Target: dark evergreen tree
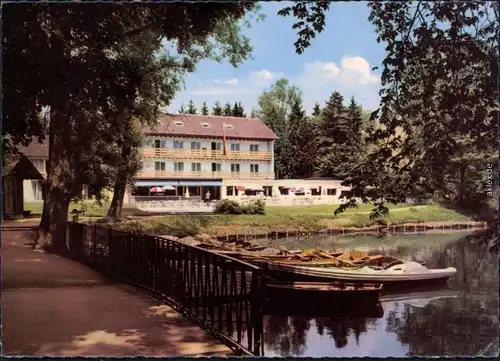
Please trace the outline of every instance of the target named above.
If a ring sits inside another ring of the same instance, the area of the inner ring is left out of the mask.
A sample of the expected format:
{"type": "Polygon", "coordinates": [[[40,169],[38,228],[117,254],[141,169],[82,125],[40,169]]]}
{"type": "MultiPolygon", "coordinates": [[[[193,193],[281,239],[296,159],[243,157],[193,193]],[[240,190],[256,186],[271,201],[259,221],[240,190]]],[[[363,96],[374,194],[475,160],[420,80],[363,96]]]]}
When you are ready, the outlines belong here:
{"type": "Polygon", "coordinates": [[[237,117],[246,117],[246,115],[244,113],[244,108],[241,102],[235,102],[232,111],[232,116],[237,117]]]}
{"type": "Polygon", "coordinates": [[[222,116],[223,114],[223,110],[219,101],[216,101],[212,109],[212,115],[217,116],[222,116]]]}
{"type": "Polygon", "coordinates": [[[201,114],[204,115],[209,115],[209,112],[206,102],[203,102],[201,110],[201,114]]]}
{"type": "Polygon", "coordinates": [[[226,116],[232,116],[232,108],[230,103],[228,102],[227,102],[224,107],[223,111],[223,115],[226,116]]]}
{"type": "Polygon", "coordinates": [[[300,99],[296,99],[295,103],[292,106],[288,123],[290,127],[289,139],[291,152],[288,153],[288,173],[291,178],[296,178],[300,179],[312,177],[313,175],[317,159],[317,151],[318,145],[317,130],[315,126],[308,117],[305,116],[305,112],[302,108],[302,103],[300,99]]]}
{"type": "Polygon", "coordinates": [[[190,114],[194,115],[197,114],[197,110],[194,104],[193,100],[190,100],[188,104],[188,108],[187,113],[190,114]]]}
{"type": "Polygon", "coordinates": [[[320,125],[321,129],[319,156],[320,156],[318,170],[321,176],[340,179],[344,176],[345,169],[350,160],[345,149],[348,145],[350,134],[349,120],[347,116],[347,112],[343,105],[343,96],[338,92],[333,92],[326,104],[321,116],[322,120],[320,125]]]}
{"type": "Polygon", "coordinates": [[[319,103],[315,103],[312,114],[314,116],[320,116],[321,114],[321,109],[319,103]]]}

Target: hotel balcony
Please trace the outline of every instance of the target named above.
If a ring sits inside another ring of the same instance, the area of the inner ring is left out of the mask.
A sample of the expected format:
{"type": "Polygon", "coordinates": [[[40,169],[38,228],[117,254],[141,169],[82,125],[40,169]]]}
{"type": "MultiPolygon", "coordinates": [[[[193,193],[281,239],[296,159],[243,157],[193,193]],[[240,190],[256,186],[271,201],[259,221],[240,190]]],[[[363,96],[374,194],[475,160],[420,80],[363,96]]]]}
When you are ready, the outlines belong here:
{"type": "Polygon", "coordinates": [[[141,153],[143,158],[156,158],[179,159],[194,159],[217,160],[227,159],[228,160],[268,161],[272,161],[273,156],[272,152],[266,151],[229,151],[228,149],[225,156],[221,150],[186,149],[162,148],[142,148],[141,153]]]}
{"type": "Polygon", "coordinates": [[[268,173],[224,172],[194,172],[168,171],[141,171],[136,174],[136,178],[161,178],[166,179],[171,178],[175,179],[182,178],[187,179],[191,178],[204,179],[274,179],[274,173],[268,173]]]}

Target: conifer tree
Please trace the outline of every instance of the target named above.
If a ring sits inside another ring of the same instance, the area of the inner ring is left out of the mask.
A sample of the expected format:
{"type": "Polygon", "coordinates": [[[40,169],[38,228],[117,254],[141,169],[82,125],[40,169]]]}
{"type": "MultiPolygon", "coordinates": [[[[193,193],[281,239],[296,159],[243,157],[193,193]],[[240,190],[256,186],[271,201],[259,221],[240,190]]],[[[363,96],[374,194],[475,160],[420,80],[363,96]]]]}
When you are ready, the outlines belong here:
{"type": "Polygon", "coordinates": [[[203,102],[201,110],[201,114],[204,115],[209,115],[209,112],[206,102],[203,102]]]}
{"type": "Polygon", "coordinates": [[[216,101],[212,109],[212,115],[215,116],[222,116],[223,114],[223,110],[219,101],[216,101]]]}
{"type": "Polygon", "coordinates": [[[184,107],[184,103],[182,103],[181,106],[178,111],[179,114],[186,114],[186,111],[184,107]]]}
{"type": "Polygon", "coordinates": [[[224,107],[223,111],[223,115],[226,116],[232,116],[232,108],[230,103],[228,102],[227,102],[224,107]]]}
{"type": "Polygon", "coordinates": [[[194,115],[197,114],[197,110],[194,104],[193,100],[190,100],[188,104],[188,108],[187,113],[190,114],[194,115]]]}

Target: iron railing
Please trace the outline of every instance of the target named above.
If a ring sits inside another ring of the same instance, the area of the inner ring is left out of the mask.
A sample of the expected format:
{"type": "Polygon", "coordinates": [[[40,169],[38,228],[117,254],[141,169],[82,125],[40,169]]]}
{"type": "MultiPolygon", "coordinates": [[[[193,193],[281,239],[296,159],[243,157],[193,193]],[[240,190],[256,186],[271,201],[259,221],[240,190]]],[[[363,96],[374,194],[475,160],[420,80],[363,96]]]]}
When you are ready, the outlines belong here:
{"type": "Polygon", "coordinates": [[[261,290],[262,272],[259,267],[233,258],[164,238],[79,223],[69,223],[68,236],[71,252],[81,261],[113,277],[146,290],[162,300],[223,342],[236,353],[256,356],[261,355],[262,345],[262,313],[261,290]]]}

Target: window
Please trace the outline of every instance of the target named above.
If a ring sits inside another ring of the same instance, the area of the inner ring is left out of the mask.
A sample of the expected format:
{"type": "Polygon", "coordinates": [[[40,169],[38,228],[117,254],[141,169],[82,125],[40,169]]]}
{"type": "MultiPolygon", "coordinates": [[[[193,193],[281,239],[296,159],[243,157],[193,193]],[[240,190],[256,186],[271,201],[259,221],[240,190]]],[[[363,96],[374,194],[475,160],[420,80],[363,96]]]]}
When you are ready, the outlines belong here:
{"type": "Polygon", "coordinates": [[[258,152],[259,150],[259,145],[257,144],[250,144],[250,151],[253,152],[258,152]]]}
{"type": "Polygon", "coordinates": [[[155,148],[166,148],[166,140],[164,140],[156,139],[155,142],[155,148]]]}
{"type": "Polygon", "coordinates": [[[231,172],[239,173],[240,171],[240,164],[231,164],[231,172]]]}
{"type": "Polygon", "coordinates": [[[212,142],[211,145],[211,150],[221,150],[221,143],[219,142],[212,142]]]}
{"type": "Polygon", "coordinates": [[[165,171],[166,169],[166,167],[165,162],[155,162],[155,171],[165,171]]]}
{"type": "Polygon", "coordinates": [[[182,126],[185,124],[181,121],[176,121],[173,123],[177,126],[182,126]]]}
{"type": "Polygon", "coordinates": [[[226,122],[225,127],[229,129],[233,129],[235,127],[231,124],[227,124],[226,122]]]}
{"type": "Polygon", "coordinates": [[[226,189],[226,195],[229,196],[233,196],[235,192],[233,191],[235,191],[234,186],[227,186],[226,189]]]}
{"type": "Polygon", "coordinates": [[[210,127],[210,124],[205,122],[201,122],[203,123],[200,123],[202,127],[206,128],[210,127]]]}
{"type": "Polygon", "coordinates": [[[264,195],[267,196],[271,197],[272,195],[272,186],[265,186],[263,187],[264,191],[264,195]]]}
{"type": "Polygon", "coordinates": [[[195,141],[191,142],[191,149],[200,149],[201,147],[201,143],[199,142],[193,142],[195,141]]]}
{"type": "Polygon", "coordinates": [[[182,162],[174,162],[174,171],[176,171],[180,172],[184,171],[184,163],[182,162]]]}
{"type": "Polygon", "coordinates": [[[173,145],[174,149],[181,149],[185,146],[184,145],[183,141],[175,140],[174,141],[173,145]]]}
{"type": "Polygon", "coordinates": [[[238,143],[231,143],[230,148],[231,151],[240,151],[240,144],[238,143]]]}
{"type": "Polygon", "coordinates": [[[250,172],[253,173],[258,173],[259,171],[259,165],[257,164],[250,164],[250,172]]]}
{"type": "Polygon", "coordinates": [[[212,163],[212,172],[221,172],[221,164],[219,163],[212,163]]]}
{"type": "Polygon", "coordinates": [[[191,168],[192,172],[201,172],[201,163],[191,163],[191,168]]]}
{"type": "Polygon", "coordinates": [[[334,188],[332,189],[327,189],[327,195],[333,196],[336,195],[336,189],[334,188]]]}

